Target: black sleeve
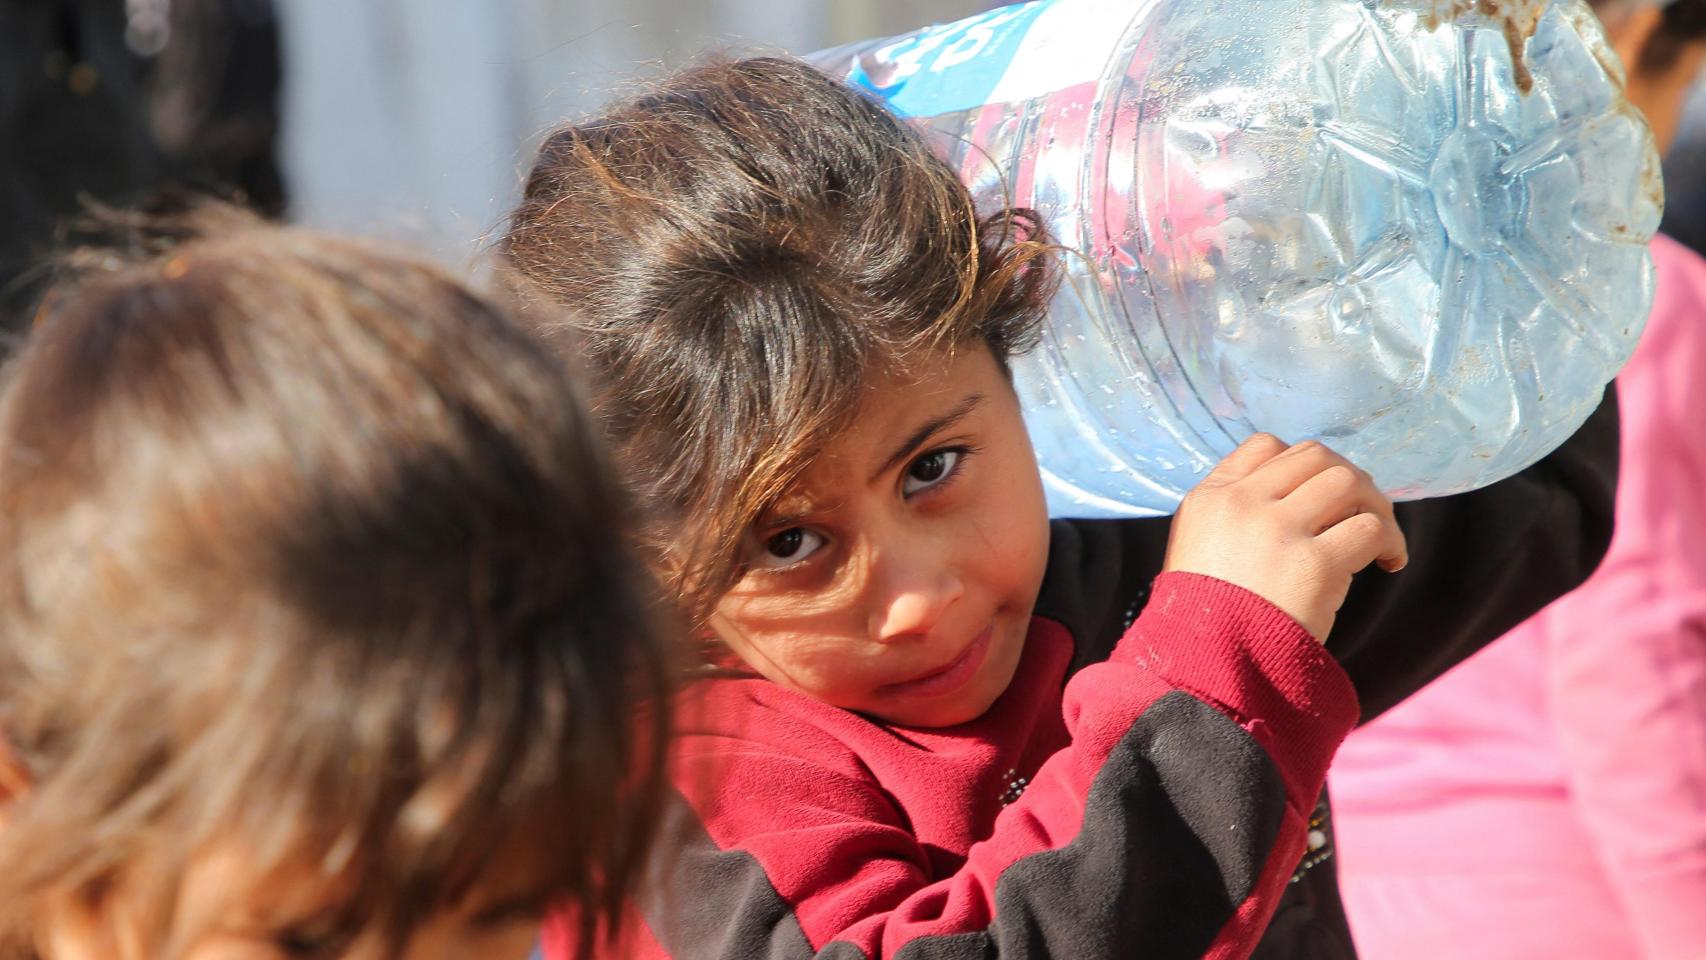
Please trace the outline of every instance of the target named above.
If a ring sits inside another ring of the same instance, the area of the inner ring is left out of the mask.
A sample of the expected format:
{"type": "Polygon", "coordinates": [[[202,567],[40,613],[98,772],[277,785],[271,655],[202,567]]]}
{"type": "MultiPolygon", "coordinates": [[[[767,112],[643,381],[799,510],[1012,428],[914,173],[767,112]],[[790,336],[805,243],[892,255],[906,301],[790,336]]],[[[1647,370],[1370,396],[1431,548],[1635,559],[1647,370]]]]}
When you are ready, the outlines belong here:
{"type": "Polygon", "coordinates": [[[1369,721],[1586,580],[1606,553],[1612,536],[1619,448],[1616,390],[1609,386],[1599,408],[1569,441],[1535,465],[1509,479],[1472,493],[1398,505],[1397,517],[1410,545],[1411,565],[1395,576],[1369,569],[1358,576],[1326,645],[1345,667],[1361,698],[1363,723],[1369,721]]]}
{"type": "MultiPolygon", "coordinates": [[[[1410,565],[1396,576],[1371,568],[1357,576],[1326,644],[1349,673],[1361,701],[1363,723],[1375,717],[1587,579],[1608,549],[1612,530],[1618,455],[1618,425],[1615,389],[1608,387],[1602,404],[1575,435],[1547,457],[1512,477],[1471,493],[1397,504],[1397,518],[1409,541],[1410,565]]],[[[1082,641],[1073,667],[1103,658],[1141,605],[1165,555],[1169,520],[1054,521],[1049,566],[1036,612],[1065,623],[1082,641]]]]}

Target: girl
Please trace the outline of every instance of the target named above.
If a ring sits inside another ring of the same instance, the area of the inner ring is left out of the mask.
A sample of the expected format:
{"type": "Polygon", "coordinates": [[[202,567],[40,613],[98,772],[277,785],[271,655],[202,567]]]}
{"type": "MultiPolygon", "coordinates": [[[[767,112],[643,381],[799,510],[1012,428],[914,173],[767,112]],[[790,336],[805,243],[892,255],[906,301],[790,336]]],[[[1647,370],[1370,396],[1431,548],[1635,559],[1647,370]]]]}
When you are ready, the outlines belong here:
{"type": "MultiPolygon", "coordinates": [[[[1324,766],[1362,705],[1376,712],[1586,575],[1606,545],[1616,444],[1603,417],[1554,458],[1485,492],[1407,508],[1403,526],[1419,563],[1384,582],[1350,579],[1373,560],[1395,571],[1409,556],[1391,507],[1360,472],[1316,443],[1291,448],[1259,435],[1228,456],[1169,522],[1051,523],[1005,361],[1030,343],[1050,286],[1047,248],[1022,210],[978,218],[966,191],[921,140],[873,103],[793,61],[758,60],[702,67],[546,141],[506,240],[506,253],[549,297],[578,309],[564,340],[597,384],[597,405],[644,505],[651,560],[707,640],[709,675],[692,689],[670,816],[681,860],[637,906],[636,952],[677,957],[1247,956],[1274,918],[1273,951],[1319,957],[1337,941],[1325,814],[1317,805],[1324,766]],[[1316,642],[1330,635],[1343,669],[1316,642]]],[[[547,955],[573,954],[568,911],[547,931],[547,955]]]]}
{"type": "Polygon", "coordinates": [[[584,945],[629,890],[654,811],[664,710],[636,727],[637,702],[664,703],[667,658],[649,619],[647,582],[625,550],[621,503],[562,372],[502,308],[433,268],[347,241],[241,223],[134,264],[100,256],[50,299],[7,379],[0,417],[0,958],[50,959],[527,956],[544,903],[566,896],[587,920],[570,936],[584,945]]]}

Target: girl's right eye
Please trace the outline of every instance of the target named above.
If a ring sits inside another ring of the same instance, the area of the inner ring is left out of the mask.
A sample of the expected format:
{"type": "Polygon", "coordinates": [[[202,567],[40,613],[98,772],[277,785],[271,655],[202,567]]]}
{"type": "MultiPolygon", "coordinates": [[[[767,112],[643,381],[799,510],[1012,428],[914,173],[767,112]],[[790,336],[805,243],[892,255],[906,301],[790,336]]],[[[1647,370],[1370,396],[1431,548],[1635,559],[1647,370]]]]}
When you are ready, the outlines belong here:
{"type": "Polygon", "coordinates": [[[825,538],[820,534],[806,527],[790,527],[771,535],[762,543],[760,565],[774,569],[792,566],[803,561],[819,550],[825,542],[825,538]]]}

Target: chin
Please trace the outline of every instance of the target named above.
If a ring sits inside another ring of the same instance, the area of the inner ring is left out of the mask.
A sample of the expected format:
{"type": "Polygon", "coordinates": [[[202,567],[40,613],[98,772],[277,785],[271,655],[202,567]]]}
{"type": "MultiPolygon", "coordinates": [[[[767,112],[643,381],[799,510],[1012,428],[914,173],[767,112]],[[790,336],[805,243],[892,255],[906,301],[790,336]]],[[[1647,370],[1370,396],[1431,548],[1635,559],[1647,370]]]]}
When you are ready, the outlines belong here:
{"type": "Polygon", "coordinates": [[[987,713],[998,696],[998,691],[996,695],[984,696],[973,699],[965,699],[954,705],[940,711],[939,721],[930,725],[939,727],[954,726],[976,720],[987,713]]]}
{"type": "Polygon", "coordinates": [[[930,708],[920,708],[910,711],[904,716],[892,716],[887,718],[892,722],[902,726],[921,728],[943,728],[955,726],[972,721],[986,713],[993,702],[993,697],[986,702],[982,701],[930,708]]]}
{"type": "Polygon", "coordinates": [[[910,719],[898,721],[904,725],[934,728],[954,726],[973,721],[985,715],[1010,685],[1016,669],[1018,657],[1014,656],[1011,663],[1002,664],[1003,669],[975,680],[976,688],[963,690],[951,700],[936,704],[920,704],[908,711],[910,719]]]}

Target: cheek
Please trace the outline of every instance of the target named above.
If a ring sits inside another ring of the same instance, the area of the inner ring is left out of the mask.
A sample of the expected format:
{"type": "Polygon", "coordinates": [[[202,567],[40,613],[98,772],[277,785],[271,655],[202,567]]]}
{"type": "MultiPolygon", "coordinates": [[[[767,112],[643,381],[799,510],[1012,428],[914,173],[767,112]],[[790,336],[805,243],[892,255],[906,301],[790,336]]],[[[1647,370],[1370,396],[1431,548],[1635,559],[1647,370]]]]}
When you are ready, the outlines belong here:
{"type": "Polygon", "coordinates": [[[998,584],[1004,592],[1030,592],[1032,601],[1045,569],[1049,537],[1047,512],[1040,479],[1027,446],[993,467],[987,488],[979,496],[975,509],[979,531],[970,559],[983,574],[981,578],[998,584]]]}
{"type": "Polygon", "coordinates": [[[1005,607],[1022,606],[1028,609],[1035,600],[1046,561],[1047,533],[1046,523],[1034,522],[1028,517],[1010,514],[996,521],[986,532],[979,549],[974,555],[980,579],[990,587],[1005,607]]]}
{"type": "Polygon", "coordinates": [[[769,680],[839,706],[859,690],[857,662],[849,655],[859,644],[854,612],[844,607],[800,609],[802,605],[777,598],[727,601],[712,622],[717,635],[746,665],[769,680]]]}

